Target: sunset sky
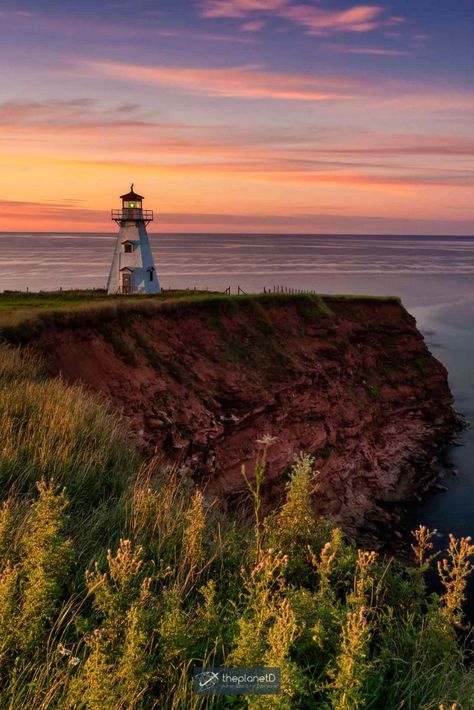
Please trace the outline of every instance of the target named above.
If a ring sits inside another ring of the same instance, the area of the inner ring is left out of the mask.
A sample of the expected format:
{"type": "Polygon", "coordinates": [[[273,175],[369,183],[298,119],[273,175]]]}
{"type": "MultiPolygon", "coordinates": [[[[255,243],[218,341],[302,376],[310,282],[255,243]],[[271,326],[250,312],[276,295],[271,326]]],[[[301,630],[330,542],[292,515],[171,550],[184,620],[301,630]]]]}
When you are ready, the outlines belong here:
{"type": "Polygon", "coordinates": [[[380,4],[356,4],[346,0],[94,0],[26,0],[0,3],[2,41],[0,45],[1,203],[0,231],[109,231],[115,229],[108,215],[132,182],[158,216],[155,230],[437,234],[474,234],[474,3],[470,0],[389,0],[380,4]]]}

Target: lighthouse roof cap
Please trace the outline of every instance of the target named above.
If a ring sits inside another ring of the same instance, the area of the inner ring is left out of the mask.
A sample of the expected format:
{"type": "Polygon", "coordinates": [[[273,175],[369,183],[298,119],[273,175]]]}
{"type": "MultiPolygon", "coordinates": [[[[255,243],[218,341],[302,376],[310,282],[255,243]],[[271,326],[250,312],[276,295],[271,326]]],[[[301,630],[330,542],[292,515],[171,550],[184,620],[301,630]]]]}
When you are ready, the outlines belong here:
{"type": "Polygon", "coordinates": [[[125,200],[135,201],[144,199],[144,197],[140,195],[135,192],[132,184],[130,192],[126,194],[120,196],[120,199],[125,200]]]}

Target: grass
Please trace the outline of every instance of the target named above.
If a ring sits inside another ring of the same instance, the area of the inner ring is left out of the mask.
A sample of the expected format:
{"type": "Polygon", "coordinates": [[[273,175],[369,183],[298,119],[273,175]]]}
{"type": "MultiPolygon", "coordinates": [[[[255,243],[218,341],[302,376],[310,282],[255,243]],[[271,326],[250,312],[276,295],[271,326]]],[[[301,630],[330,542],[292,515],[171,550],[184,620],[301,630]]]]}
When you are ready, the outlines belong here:
{"type": "Polygon", "coordinates": [[[101,334],[105,341],[111,345],[118,357],[129,366],[137,366],[137,361],[135,349],[131,343],[126,338],[125,334],[119,332],[111,324],[106,322],[99,325],[97,331],[101,334]]]}
{"type": "Polygon", "coordinates": [[[254,473],[245,473],[253,504],[253,520],[239,520],[202,495],[179,470],[163,470],[154,460],[144,461],[133,448],[126,425],[100,401],[80,389],[43,377],[41,363],[11,347],[0,346],[0,413],[2,417],[0,475],[0,707],[12,710],[80,710],[238,708],[294,708],[298,710],[437,710],[441,707],[470,708],[474,706],[474,676],[458,634],[474,548],[469,539],[451,540],[443,560],[433,559],[432,532],[422,527],[413,535],[413,561],[408,567],[348,543],[331,521],[315,517],[311,500],[319,482],[312,458],[302,455],[294,463],[281,506],[265,517],[260,498],[271,437],[261,439],[254,473]],[[282,673],[281,696],[201,697],[192,694],[192,668],[196,665],[278,666],[282,673]],[[423,577],[430,567],[439,573],[440,595],[427,594],[423,577]]]}
{"type": "Polygon", "coordinates": [[[334,294],[332,295],[327,295],[323,296],[324,300],[329,302],[332,300],[347,301],[345,300],[354,301],[372,302],[387,303],[401,303],[401,297],[389,295],[385,296],[377,296],[366,294],[334,294]]]}
{"type": "Polygon", "coordinates": [[[130,327],[129,331],[132,338],[144,354],[149,364],[159,373],[163,372],[163,370],[168,370],[178,383],[183,381],[183,374],[182,369],[177,361],[179,359],[175,353],[172,358],[167,358],[158,352],[140,332],[136,328],[130,327]]]}
{"type": "Polygon", "coordinates": [[[258,306],[287,303],[294,303],[304,318],[331,317],[331,303],[339,301],[362,301],[400,303],[396,297],[295,295],[274,293],[235,296],[209,292],[179,291],[168,291],[152,296],[109,296],[102,290],[67,291],[31,293],[15,292],[4,292],[0,294],[0,336],[11,343],[24,343],[50,327],[65,327],[77,325],[88,325],[93,326],[116,319],[123,320],[135,315],[152,316],[158,308],[174,309],[179,305],[180,309],[206,307],[211,316],[214,309],[236,313],[241,308],[252,308],[264,327],[262,315],[258,313],[258,306]]]}
{"type": "Polygon", "coordinates": [[[12,495],[20,499],[28,498],[38,481],[45,477],[66,488],[73,510],[81,512],[75,523],[81,527],[82,516],[90,516],[89,526],[81,531],[85,548],[89,549],[104,526],[113,525],[116,504],[137,467],[138,455],[129,443],[129,433],[121,421],[96,398],[79,387],[67,386],[59,379],[45,379],[42,375],[40,363],[30,355],[26,357],[16,350],[0,347],[0,354],[0,416],[2,423],[0,434],[0,498],[5,499],[12,495]]]}

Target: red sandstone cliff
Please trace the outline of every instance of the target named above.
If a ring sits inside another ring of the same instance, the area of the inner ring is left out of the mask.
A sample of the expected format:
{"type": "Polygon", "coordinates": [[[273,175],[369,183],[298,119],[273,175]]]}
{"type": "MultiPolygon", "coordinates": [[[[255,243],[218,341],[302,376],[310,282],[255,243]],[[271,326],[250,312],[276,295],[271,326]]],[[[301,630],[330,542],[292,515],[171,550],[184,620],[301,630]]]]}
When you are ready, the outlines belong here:
{"type": "Polygon", "coordinates": [[[322,305],[306,297],[193,303],[156,307],[146,311],[103,320],[92,328],[85,324],[53,325],[30,344],[47,357],[50,372],[109,396],[113,406],[128,418],[136,435],[159,452],[190,463],[196,479],[207,483],[208,490],[233,500],[244,492],[241,464],[251,472],[257,438],[268,432],[278,439],[270,451],[266,492],[268,502],[281,495],[284,474],[297,451],[311,452],[321,473],[316,505],[321,512],[331,514],[349,530],[366,528],[383,515],[379,504],[402,500],[424,485],[426,468],[439,447],[455,429],[457,423],[444,367],[430,354],[412,318],[396,300],[325,298],[322,305]]]}

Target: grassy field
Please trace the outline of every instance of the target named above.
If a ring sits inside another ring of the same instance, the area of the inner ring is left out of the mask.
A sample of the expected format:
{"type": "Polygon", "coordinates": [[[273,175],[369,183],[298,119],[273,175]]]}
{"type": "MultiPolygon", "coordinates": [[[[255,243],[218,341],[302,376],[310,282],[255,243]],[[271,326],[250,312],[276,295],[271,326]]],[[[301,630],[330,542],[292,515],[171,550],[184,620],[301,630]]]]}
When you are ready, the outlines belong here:
{"type": "Polygon", "coordinates": [[[26,292],[9,291],[0,293],[0,335],[21,342],[31,334],[39,331],[50,323],[76,318],[80,320],[81,314],[94,318],[94,314],[112,317],[127,310],[155,308],[165,302],[172,302],[212,297],[213,293],[189,291],[167,291],[156,295],[142,296],[108,296],[105,290],[97,289],[95,290],[80,290],[45,292],[26,292]]]}
{"type": "Polygon", "coordinates": [[[202,303],[236,306],[240,303],[253,303],[279,301],[291,301],[326,314],[330,314],[330,303],[336,300],[348,301],[401,302],[397,297],[378,297],[363,295],[352,295],[321,296],[310,294],[273,293],[242,295],[228,295],[216,292],[185,290],[168,290],[156,295],[108,296],[103,289],[47,292],[17,292],[13,291],[0,293],[0,336],[11,342],[18,343],[26,342],[29,338],[51,325],[65,323],[69,324],[98,323],[135,313],[152,314],[156,308],[192,305],[202,303]]]}
{"type": "Polygon", "coordinates": [[[78,387],[44,377],[40,361],[12,346],[0,345],[0,707],[10,710],[93,710],[235,708],[317,710],[466,710],[474,707],[474,676],[460,638],[463,602],[474,548],[469,539],[453,540],[441,560],[432,557],[432,533],[422,527],[413,536],[413,561],[410,567],[348,543],[330,520],[315,518],[310,500],[319,480],[311,459],[303,454],[294,463],[282,506],[266,517],[262,513],[260,495],[271,438],[260,440],[254,470],[246,472],[253,515],[247,520],[234,516],[203,496],[182,473],[144,458],[133,447],[127,425],[101,402],[78,387]],[[278,666],[282,673],[282,693],[276,696],[202,697],[192,693],[192,667],[206,665],[243,666],[278,666]],[[440,595],[427,594],[423,575],[433,567],[440,577],[440,595]]]}

